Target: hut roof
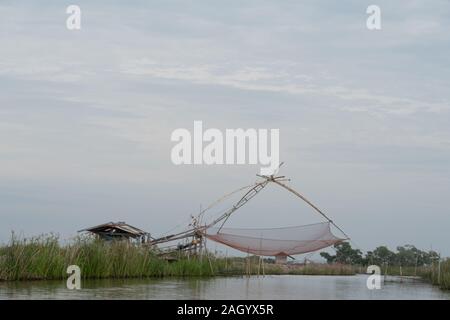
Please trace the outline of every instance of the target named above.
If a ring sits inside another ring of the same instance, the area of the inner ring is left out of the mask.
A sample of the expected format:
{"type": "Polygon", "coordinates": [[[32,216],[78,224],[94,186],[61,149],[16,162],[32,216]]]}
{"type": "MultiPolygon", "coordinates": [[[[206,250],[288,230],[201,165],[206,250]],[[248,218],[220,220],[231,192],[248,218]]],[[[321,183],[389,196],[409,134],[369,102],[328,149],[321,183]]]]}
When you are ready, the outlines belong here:
{"type": "Polygon", "coordinates": [[[97,234],[104,235],[117,236],[130,237],[134,238],[146,235],[146,232],[138,228],[125,223],[126,222],[116,222],[118,223],[110,222],[107,223],[88,228],[82,229],[77,232],[91,232],[97,234]]]}

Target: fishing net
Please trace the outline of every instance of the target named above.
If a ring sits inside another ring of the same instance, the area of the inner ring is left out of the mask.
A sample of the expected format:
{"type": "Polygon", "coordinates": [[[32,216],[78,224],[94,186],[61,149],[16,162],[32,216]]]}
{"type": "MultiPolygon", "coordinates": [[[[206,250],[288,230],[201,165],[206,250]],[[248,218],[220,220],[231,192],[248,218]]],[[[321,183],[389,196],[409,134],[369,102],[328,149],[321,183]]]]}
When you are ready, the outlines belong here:
{"type": "Polygon", "coordinates": [[[291,227],[260,229],[226,228],[209,227],[205,232],[205,237],[244,252],[262,256],[285,256],[306,253],[318,250],[340,242],[344,240],[333,235],[331,231],[329,222],[325,222],[301,226],[291,227]]]}

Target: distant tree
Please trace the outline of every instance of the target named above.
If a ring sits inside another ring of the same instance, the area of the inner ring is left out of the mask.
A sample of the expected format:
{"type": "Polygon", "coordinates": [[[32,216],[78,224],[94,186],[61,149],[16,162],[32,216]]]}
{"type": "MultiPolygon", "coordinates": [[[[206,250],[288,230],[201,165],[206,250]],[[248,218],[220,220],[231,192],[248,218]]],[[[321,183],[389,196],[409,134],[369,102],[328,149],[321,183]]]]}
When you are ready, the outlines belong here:
{"type": "Polygon", "coordinates": [[[431,251],[426,252],[424,255],[423,261],[424,265],[430,265],[439,261],[440,257],[440,255],[435,251],[429,250],[431,251]]]}
{"type": "Polygon", "coordinates": [[[419,250],[413,246],[411,245],[406,245],[402,246],[398,246],[397,248],[397,252],[396,256],[398,264],[404,266],[412,266],[416,265],[416,263],[419,257],[419,250]]]}
{"type": "Polygon", "coordinates": [[[321,252],[320,255],[327,260],[327,263],[334,263],[336,262],[346,264],[362,264],[363,262],[362,252],[358,249],[353,249],[348,242],[344,242],[333,245],[336,252],[335,256],[325,252],[321,252]]]}
{"type": "MultiPolygon", "coordinates": [[[[386,246],[380,246],[373,250],[371,257],[371,264],[382,265],[392,265],[396,264],[396,254],[388,249],[386,246]]],[[[366,254],[366,258],[367,260],[367,256],[366,254]]]]}
{"type": "Polygon", "coordinates": [[[327,263],[330,264],[334,263],[336,260],[336,255],[331,255],[327,252],[321,252],[320,255],[322,257],[325,259],[326,259],[327,263]]]}
{"type": "Polygon", "coordinates": [[[343,243],[335,244],[334,247],[336,251],[336,261],[340,263],[349,264],[361,264],[363,260],[362,253],[359,249],[353,249],[350,244],[349,242],[341,242],[343,243]]]}
{"type": "Polygon", "coordinates": [[[335,255],[332,255],[327,252],[321,252],[320,256],[324,258],[329,264],[336,263],[350,264],[369,265],[376,264],[374,265],[407,266],[426,266],[435,263],[439,260],[439,254],[436,252],[431,250],[427,252],[418,249],[414,246],[409,244],[397,247],[397,252],[390,251],[387,246],[379,246],[372,251],[367,251],[364,258],[361,251],[357,249],[353,249],[347,241],[334,245],[335,255]]]}
{"type": "Polygon", "coordinates": [[[397,247],[397,263],[404,266],[415,266],[415,265],[419,266],[430,265],[439,259],[439,254],[436,252],[431,250],[427,252],[418,249],[412,245],[406,245],[397,247]]]}
{"type": "Polygon", "coordinates": [[[365,256],[363,260],[363,265],[373,265],[374,263],[374,256],[373,251],[367,251],[365,256]]]}

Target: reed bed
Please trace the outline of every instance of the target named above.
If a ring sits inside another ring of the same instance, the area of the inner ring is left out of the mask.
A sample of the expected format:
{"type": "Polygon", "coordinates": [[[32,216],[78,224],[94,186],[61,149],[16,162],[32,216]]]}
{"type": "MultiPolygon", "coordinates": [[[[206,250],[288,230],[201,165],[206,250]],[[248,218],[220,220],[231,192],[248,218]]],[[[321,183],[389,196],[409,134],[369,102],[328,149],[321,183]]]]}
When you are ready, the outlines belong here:
{"type": "Polygon", "coordinates": [[[157,256],[157,252],[145,246],[139,246],[126,242],[107,242],[96,240],[79,238],[65,246],[61,246],[58,237],[51,235],[27,239],[20,239],[13,237],[8,245],[0,247],[0,280],[17,280],[62,279],[67,277],[66,270],[69,265],[78,265],[82,271],[81,276],[85,278],[121,278],[144,277],[183,276],[209,276],[220,271],[222,262],[205,257],[197,258],[181,257],[175,261],[170,262],[157,256]]]}
{"type": "Polygon", "coordinates": [[[441,261],[440,266],[437,260],[428,266],[420,266],[416,267],[412,266],[406,266],[402,267],[398,266],[382,266],[381,271],[383,275],[395,276],[418,277],[435,285],[440,287],[441,289],[450,290],[450,259],[448,258],[441,261]]]}
{"type": "Polygon", "coordinates": [[[295,266],[288,267],[276,265],[272,263],[263,263],[258,257],[234,258],[217,257],[209,253],[197,256],[190,256],[180,253],[175,255],[174,260],[168,260],[158,256],[159,252],[146,246],[132,244],[124,241],[112,242],[106,242],[89,238],[77,238],[63,246],[56,235],[46,235],[30,238],[18,238],[13,235],[9,243],[0,247],[0,280],[50,280],[67,278],[66,270],[69,265],[76,265],[80,267],[82,278],[98,279],[103,278],[133,278],[179,276],[247,275],[306,274],[353,274],[348,267],[340,266],[319,265],[299,267],[295,266]]]}
{"type": "Polygon", "coordinates": [[[441,289],[450,290],[450,258],[441,261],[440,265],[436,261],[431,267],[426,270],[421,270],[420,276],[424,278],[433,284],[439,286],[441,289]]]}
{"type": "Polygon", "coordinates": [[[295,267],[288,271],[289,274],[296,275],[355,275],[357,272],[357,268],[350,265],[338,264],[322,264],[312,263],[304,265],[295,267]]]}
{"type": "MultiPolygon", "coordinates": [[[[227,258],[214,255],[209,253],[201,255],[187,255],[183,253],[176,253],[173,260],[168,260],[161,257],[160,252],[143,245],[135,245],[125,241],[107,242],[90,238],[77,238],[63,246],[56,235],[47,235],[31,238],[19,238],[13,235],[9,243],[0,247],[0,280],[43,280],[64,279],[68,277],[66,270],[69,265],[78,265],[81,270],[81,275],[83,279],[116,278],[124,278],[206,276],[223,275],[276,275],[280,274],[303,275],[352,275],[363,272],[365,268],[361,266],[353,266],[341,264],[318,264],[314,263],[302,265],[278,265],[261,260],[257,256],[227,258]]],[[[450,258],[441,262],[440,267],[437,262],[428,267],[413,268],[413,267],[402,268],[402,275],[417,275],[444,289],[450,289],[450,258]]],[[[400,275],[400,268],[392,266],[387,269],[387,275],[400,275]]],[[[383,274],[386,269],[382,267],[383,274]]]]}

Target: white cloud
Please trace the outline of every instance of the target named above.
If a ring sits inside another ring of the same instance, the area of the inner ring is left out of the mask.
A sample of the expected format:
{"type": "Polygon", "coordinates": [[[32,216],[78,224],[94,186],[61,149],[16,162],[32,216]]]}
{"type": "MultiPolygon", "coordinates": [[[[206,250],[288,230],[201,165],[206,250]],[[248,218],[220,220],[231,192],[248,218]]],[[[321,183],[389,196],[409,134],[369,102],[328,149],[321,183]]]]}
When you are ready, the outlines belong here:
{"type": "MultiPolygon", "coordinates": [[[[335,86],[321,85],[322,78],[311,75],[296,74],[291,62],[287,68],[278,64],[267,67],[252,67],[248,66],[238,67],[226,67],[215,65],[167,65],[144,59],[131,61],[120,66],[123,73],[138,76],[174,80],[203,85],[220,85],[245,90],[274,92],[298,95],[326,96],[354,103],[351,107],[345,106],[341,107],[342,110],[385,114],[408,115],[418,112],[430,112],[435,113],[446,112],[450,111],[450,103],[439,103],[424,101],[408,98],[371,93],[368,89],[353,88],[336,85],[335,86]]],[[[301,69],[297,65],[295,69],[301,69]]]]}

